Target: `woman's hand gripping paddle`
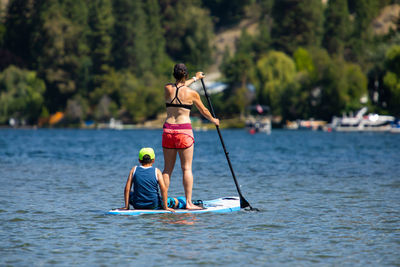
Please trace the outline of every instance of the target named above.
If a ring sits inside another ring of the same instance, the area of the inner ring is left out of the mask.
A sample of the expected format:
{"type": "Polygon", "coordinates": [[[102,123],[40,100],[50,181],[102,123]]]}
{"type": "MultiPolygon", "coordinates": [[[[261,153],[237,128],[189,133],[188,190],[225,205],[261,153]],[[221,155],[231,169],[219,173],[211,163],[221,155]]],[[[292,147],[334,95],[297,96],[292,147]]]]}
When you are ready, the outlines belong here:
{"type": "MultiPolygon", "coordinates": [[[[229,154],[226,149],[222,136],[220,131],[219,126],[215,125],[223,148],[226,156],[227,161],[231,171],[240,199],[240,204],[241,208],[244,208],[249,207],[249,210],[260,211],[257,209],[252,207],[249,203],[243,196],[238,183],[232,166],[228,155],[229,154]]],[[[209,96],[206,89],[203,79],[200,79],[203,87],[208,104],[210,108],[211,113],[214,118],[216,118],[214,110],[209,96]]]]}

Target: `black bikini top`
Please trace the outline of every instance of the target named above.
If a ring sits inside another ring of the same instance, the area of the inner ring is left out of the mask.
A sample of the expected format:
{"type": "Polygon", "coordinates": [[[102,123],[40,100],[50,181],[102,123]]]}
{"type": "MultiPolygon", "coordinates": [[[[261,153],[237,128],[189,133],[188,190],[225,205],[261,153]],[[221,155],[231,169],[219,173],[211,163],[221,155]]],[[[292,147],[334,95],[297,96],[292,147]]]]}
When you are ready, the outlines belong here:
{"type": "Polygon", "coordinates": [[[183,85],[179,87],[178,88],[176,84],[175,85],[176,89],[177,87],[175,97],[172,99],[170,103],[166,103],[166,107],[177,107],[184,108],[190,110],[191,110],[192,106],[193,105],[183,104],[182,103],[178,97],[178,94],[179,88],[183,87],[185,85],[183,85]],[[176,99],[179,103],[180,104],[171,103],[176,99]]]}

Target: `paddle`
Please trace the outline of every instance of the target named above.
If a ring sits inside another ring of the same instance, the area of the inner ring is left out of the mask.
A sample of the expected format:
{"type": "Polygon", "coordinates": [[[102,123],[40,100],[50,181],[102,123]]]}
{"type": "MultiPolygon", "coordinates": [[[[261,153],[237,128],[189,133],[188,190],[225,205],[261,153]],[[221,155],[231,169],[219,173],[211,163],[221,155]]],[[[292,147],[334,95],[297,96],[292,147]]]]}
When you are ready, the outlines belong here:
{"type": "MultiPolygon", "coordinates": [[[[252,207],[249,203],[243,196],[238,183],[232,166],[228,154],[229,154],[226,149],[222,136],[220,131],[219,126],[216,125],[216,127],[222,146],[224,150],[229,167],[237,189],[240,199],[240,204],[241,208],[245,208],[249,206],[250,210],[254,210],[258,211],[258,209],[252,207]]],[[[216,116],[209,96],[206,89],[203,79],[200,79],[205,93],[205,95],[213,117],[216,118],[216,116]]]]}

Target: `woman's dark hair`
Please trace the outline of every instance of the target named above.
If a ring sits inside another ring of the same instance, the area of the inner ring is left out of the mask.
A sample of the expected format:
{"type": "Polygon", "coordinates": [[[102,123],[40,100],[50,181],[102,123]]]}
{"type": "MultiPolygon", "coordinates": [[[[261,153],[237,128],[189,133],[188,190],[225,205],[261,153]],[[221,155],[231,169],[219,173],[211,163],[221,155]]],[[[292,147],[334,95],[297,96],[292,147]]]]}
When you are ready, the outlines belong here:
{"type": "Polygon", "coordinates": [[[152,160],[150,156],[151,155],[146,155],[148,154],[144,155],[142,160],[139,161],[143,164],[147,164],[152,162],[152,160]]]}
{"type": "Polygon", "coordinates": [[[181,63],[174,65],[174,71],[173,76],[179,81],[183,79],[184,77],[187,78],[188,74],[187,68],[186,68],[185,64],[181,63]]]}

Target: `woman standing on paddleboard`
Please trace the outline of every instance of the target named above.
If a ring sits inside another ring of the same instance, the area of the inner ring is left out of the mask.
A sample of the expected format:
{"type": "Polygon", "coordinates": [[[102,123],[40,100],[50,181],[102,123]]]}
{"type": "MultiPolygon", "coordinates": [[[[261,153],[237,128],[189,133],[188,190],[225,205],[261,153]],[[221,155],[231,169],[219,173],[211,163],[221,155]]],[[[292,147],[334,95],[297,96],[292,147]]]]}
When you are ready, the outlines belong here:
{"type": "Polygon", "coordinates": [[[163,179],[168,189],[170,182],[170,178],[174,168],[177,154],[179,154],[183,176],[183,182],[186,200],[186,209],[201,209],[192,203],[192,192],[193,182],[192,165],[194,146],[194,138],[190,118],[190,112],[194,103],[203,116],[216,125],[219,125],[219,120],[213,117],[209,111],[202,102],[198,93],[190,88],[188,86],[197,80],[205,77],[202,72],[197,72],[195,77],[187,80],[188,76],[188,72],[186,66],[182,63],[175,65],[173,74],[176,80],[175,83],[170,83],[165,86],[165,98],[167,113],[167,117],[163,126],[162,142],[164,157],[164,162],[163,179]]]}

